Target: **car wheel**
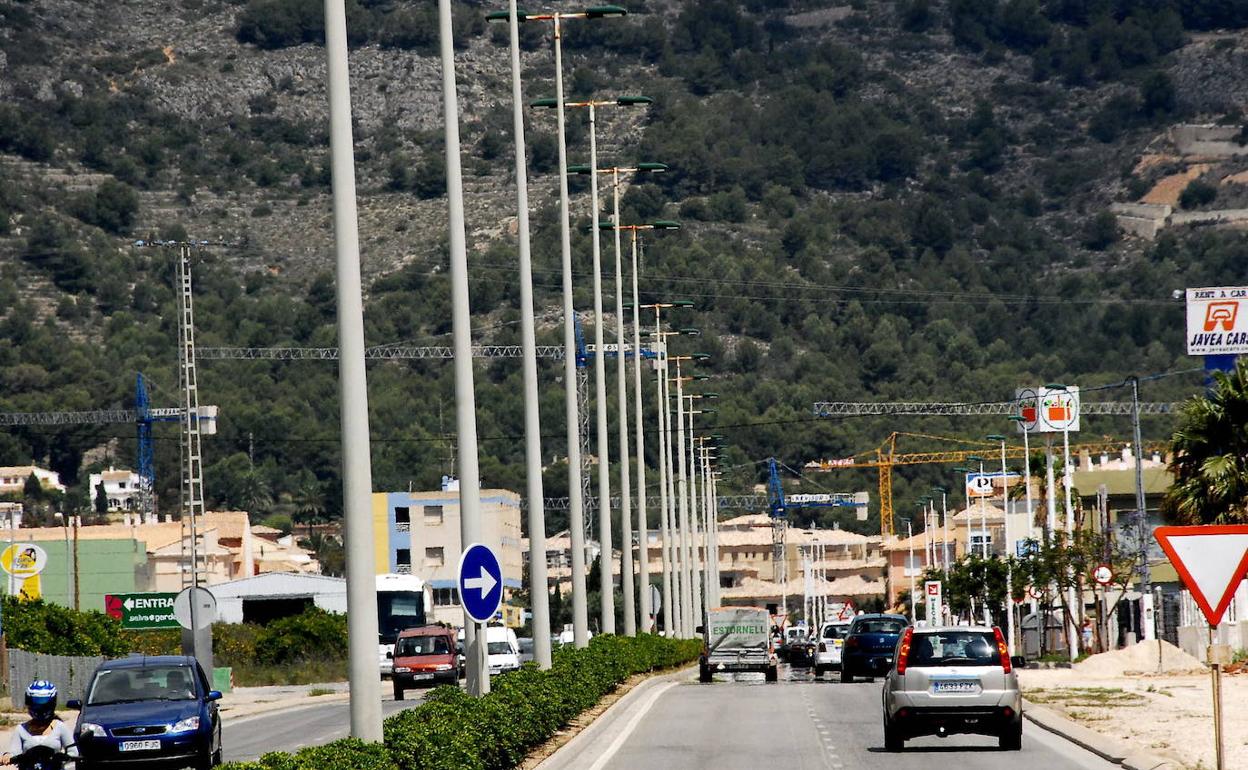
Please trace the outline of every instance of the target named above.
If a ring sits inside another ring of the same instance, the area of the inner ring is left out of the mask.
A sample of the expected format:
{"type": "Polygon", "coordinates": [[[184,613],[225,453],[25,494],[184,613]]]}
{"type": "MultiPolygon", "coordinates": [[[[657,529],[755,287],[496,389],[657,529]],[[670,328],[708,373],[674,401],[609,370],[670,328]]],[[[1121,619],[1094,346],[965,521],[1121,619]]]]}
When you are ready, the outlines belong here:
{"type": "Polygon", "coordinates": [[[223,764],[223,749],[219,748],[212,754],[212,762],[214,767],[223,764]]]}
{"type": "Polygon", "coordinates": [[[999,748],[1003,750],[1017,751],[1022,749],[1022,724],[1020,720],[1016,725],[1009,726],[999,735],[999,748]]]}
{"type": "Polygon", "coordinates": [[[853,683],[854,678],[847,669],[843,667],[840,673],[840,683],[853,683]]]}
{"type": "Polygon", "coordinates": [[[216,758],[214,754],[209,753],[196,761],[195,766],[197,770],[210,770],[217,765],[216,758]]]}
{"type": "Polygon", "coordinates": [[[778,682],[778,670],[776,666],[770,666],[765,673],[765,681],[770,682],[778,682]]]}
{"type": "Polygon", "coordinates": [[[399,701],[404,701],[404,689],[396,683],[393,687],[393,694],[394,700],[399,701]]]}
{"type": "Polygon", "coordinates": [[[884,723],[884,735],[885,749],[889,752],[899,752],[903,750],[905,741],[898,729],[894,727],[886,720],[884,723]]]}

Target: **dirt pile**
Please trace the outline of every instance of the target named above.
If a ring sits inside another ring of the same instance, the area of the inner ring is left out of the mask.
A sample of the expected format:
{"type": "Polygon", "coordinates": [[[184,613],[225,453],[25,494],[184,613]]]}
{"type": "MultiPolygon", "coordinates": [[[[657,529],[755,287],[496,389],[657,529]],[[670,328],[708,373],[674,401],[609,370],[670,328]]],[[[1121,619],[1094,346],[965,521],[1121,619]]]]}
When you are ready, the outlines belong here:
{"type": "Polygon", "coordinates": [[[1202,672],[1207,669],[1201,661],[1166,641],[1144,641],[1128,647],[1094,655],[1073,666],[1074,670],[1088,677],[1110,677],[1137,674],[1163,673],[1168,674],[1202,672]],[[1160,644],[1160,670],[1158,665],[1160,644]]]}

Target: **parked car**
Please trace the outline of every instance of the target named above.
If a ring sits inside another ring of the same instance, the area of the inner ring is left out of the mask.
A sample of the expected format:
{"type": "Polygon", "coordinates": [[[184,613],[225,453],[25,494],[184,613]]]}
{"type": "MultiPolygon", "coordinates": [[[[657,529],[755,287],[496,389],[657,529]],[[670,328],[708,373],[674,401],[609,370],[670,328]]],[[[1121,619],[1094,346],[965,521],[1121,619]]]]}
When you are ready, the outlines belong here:
{"type": "Polygon", "coordinates": [[[842,650],[840,682],[851,683],[856,676],[870,679],[886,674],[893,665],[895,648],[902,633],[910,624],[906,616],[891,614],[863,614],[854,618],[845,636],[842,650]]]}
{"type": "Polygon", "coordinates": [[[842,664],[842,655],[844,639],[852,622],[847,620],[825,623],[820,630],[817,640],[814,665],[816,677],[826,672],[840,669],[842,664]]]}
{"type": "Polygon", "coordinates": [[[135,656],[102,662],[95,670],[82,700],[68,700],[67,707],[81,710],[75,730],[75,740],[80,757],[77,766],[79,770],[99,770],[120,766],[212,768],[222,762],[221,726],[217,703],[222,693],[211,689],[207,678],[195,658],[187,656],[135,656]]]}
{"type": "Polygon", "coordinates": [[[1005,640],[999,628],[952,626],[929,628],[906,628],[897,645],[895,666],[886,676],[883,691],[883,713],[885,746],[888,751],[900,751],[908,738],[936,734],[942,738],[957,732],[998,736],[1001,749],[1021,750],[1022,722],[1022,702],[1015,667],[1022,659],[1010,659],[1005,640]]]}
{"type": "Polygon", "coordinates": [[[424,685],[457,684],[460,674],[455,632],[446,626],[432,625],[409,629],[400,632],[396,642],[393,661],[392,680],[394,700],[403,700],[405,690],[424,685]]]}

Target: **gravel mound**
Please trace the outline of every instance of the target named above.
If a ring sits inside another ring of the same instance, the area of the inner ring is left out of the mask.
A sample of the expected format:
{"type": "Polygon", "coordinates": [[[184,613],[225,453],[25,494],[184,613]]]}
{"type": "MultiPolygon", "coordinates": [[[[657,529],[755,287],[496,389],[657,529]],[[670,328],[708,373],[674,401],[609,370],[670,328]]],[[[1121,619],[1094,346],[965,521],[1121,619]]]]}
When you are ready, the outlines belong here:
{"type": "Polygon", "coordinates": [[[1201,661],[1163,640],[1141,642],[1131,646],[1094,655],[1073,666],[1074,670],[1089,677],[1110,677],[1144,673],[1158,673],[1158,644],[1161,648],[1161,673],[1173,674],[1194,672],[1201,673],[1207,670],[1201,661]]]}

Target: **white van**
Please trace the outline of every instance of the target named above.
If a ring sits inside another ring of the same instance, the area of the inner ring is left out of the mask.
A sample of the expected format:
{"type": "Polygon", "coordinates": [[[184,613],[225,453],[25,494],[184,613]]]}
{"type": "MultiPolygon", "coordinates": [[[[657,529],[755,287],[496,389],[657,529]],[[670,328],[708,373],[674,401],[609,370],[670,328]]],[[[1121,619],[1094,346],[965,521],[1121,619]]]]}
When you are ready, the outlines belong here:
{"type": "MultiPolygon", "coordinates": [[[[508,671],[519,669],[521,665],[519,644],[517,636],[513,629],[498,625],[489,625],[486,630],[486,639],[489,674],[495,675],[508,671]]],[[[462,651],[464,641],[464,632],[462,628],[458,633],[458,641],[462,651]]]]}

